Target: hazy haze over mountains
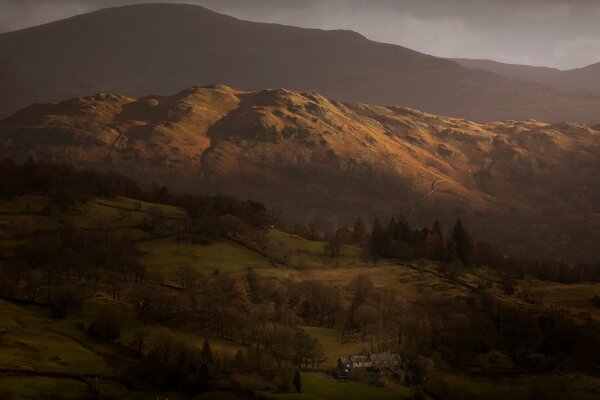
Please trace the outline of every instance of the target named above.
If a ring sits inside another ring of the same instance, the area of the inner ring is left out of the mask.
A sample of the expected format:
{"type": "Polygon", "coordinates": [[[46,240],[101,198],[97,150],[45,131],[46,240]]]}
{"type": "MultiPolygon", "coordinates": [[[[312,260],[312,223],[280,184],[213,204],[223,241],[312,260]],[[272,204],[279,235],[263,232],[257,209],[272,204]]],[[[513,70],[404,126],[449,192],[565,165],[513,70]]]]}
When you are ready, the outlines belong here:
{"type": "Polygon", "coordinates": [[[246,89],[285,88],[304,91],[317,91],[337,100],[413,107],[434,113],[483,121],[497,119],[535,119],[553,122],[559,121],[600,122],[600,97],[504,77],[485,71],[466,68],[451,61],[422,54],[403,47],[370,41],[358,33],[347,31],[325,31],[243,21],[199,7],[184,5],[144,5],[107,9],[37,27],[0,35],[0,51],[4,56],[0,68],[0,87],[5,95],[0,104],[0,114],[6,114],[33,102],[54,100],[104,91],[137,96],[153,93],[168,93],[199,84],[222,83],[246,89]]]}

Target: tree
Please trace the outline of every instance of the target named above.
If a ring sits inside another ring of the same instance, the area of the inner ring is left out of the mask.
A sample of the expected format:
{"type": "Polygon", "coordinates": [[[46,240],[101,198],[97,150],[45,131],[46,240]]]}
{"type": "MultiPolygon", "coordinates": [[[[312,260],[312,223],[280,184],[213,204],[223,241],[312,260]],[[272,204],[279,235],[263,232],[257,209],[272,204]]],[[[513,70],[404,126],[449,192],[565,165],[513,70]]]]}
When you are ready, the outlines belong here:
{"type": "Polygon", "coordinates": [[[373,288],[373,284],[367,275],[362,274],[354,277],[348,285],[347,288],[350,292],[351,300],[351,304],[353,308],[355,308],[361,305],[366,301],[367,295],[371,292],[373,288]]]}
{"type": "Polygon", "coordinates": [[[201,352],[202,362],[205,363],[210,364],[212,365],[214,361],[213,357],[213,353],[208,340],[206,338],[203,344],[201,352]]]}
{"type": "Polygon", "coordinates": [[[62,222],[67,211],[75,205],[78,199],[77,194],[74,189],[65,182],[56,189],[55,194],[55,198],[59,206],[61,222],[62,222]]]}
{"type": "Polygon", "coordinates": [[[366,227],[361,218],[358,218],[355,223],[352,232],[352,239],[353,243],[357,245],[362,246],[365,244],[365,240],[367,236],[367,232],[366,227]]]}
{"type": "Polygon", "coordinates": [[[300,374],[298,370],[296,370],[293,379],[293,384],[297,392],[298,393],[302,393],[302,387],[301,378],[300,374]]]}
{"type": "Polygon", "coordinates": [[[158,233],[162,231],[165,227],[166,223],[166,213],[160,208],[155,206],[148,209],[147,215],[144,219],[143,224],[144,228],[151,232],[155,232],[158,233]]]}
{"type": "Polygon", "coordinates": [[[9,157],[4,157],[0,162],[0,197],[2,197],[9,201],[13,198],[21,193],[23,189],[23,182],[18,171],[18,167],[13,159],[9,157]]]}
{"type": "Polygon", "coordinates": [[[517,282],[513,275],[509,273],[504,273],[501,277],[501,284],[504,294],[508,295],[512,295],[514,294],[516,290],[517,282]]]}
{"type": "Polygon", "coordinates": [[[243,235],[247,229],[246,225],[237,217],[231,214],[227,214],[220,217],[219,216],[219,220],[227,236],[233,239],[238,238],[238,235],[241,234],[243,235]]]}
{"type": "Polygon", "coordinates": [[[348,324],[353,327],[356,323],[355,318],[355,312],[358,307],[365,303],[368,295],[372,292],[373,288],[373,284],[371,280],[365,275],[359,275],[352,279],[352,281],[348,284],[346,288],[350,293],[351,304],[350,305],[350,311],[348,324]]]}
{"type": "Polygon", "coordinates": [[[442,239],[443,234],[442,233],[442,229],[439,220],[435,220],[435,221],[432,228],[432,232],[437,235],[439,239],[442,239]]]}
{"type": "Polygon", "coordinates": [[[123,208],[122,208],[118,210],[119,219],[121,219],[122,220],[131,216],[132,212],[131,210],[123,208]]]}
{"type": "Polygon", "coordinates": [[[472,256],[473,251],[471,241],[469,236],[461,221],[458,220],[453,229],[452,234],[452,238],[455,244],[458,257],[465,266],[472,266],[472,256]]]}
{"type": "Polygon", "coordinates": [[[148,330],[142,328],[134,331],[132,340],[131,345],[134,349],[138,357],[142,355],[144,346],[151,334],[148,330]]]}
{"type": "Polygon", "coordinates": [[[380,255],[385,245],[385,233],[380,219],[376,218],[373,223],[371,234],[371,239],[370,244],[372,254],[380,255]]]}
{"type": "Polygon", "coordinates": [[[112,301],[115,302],[121,299],[120,298],[120,297],[123,290],[123,284],[120,280],[118,276],[116,274],[112,273],[113,274],[110,274],[107,280],[107,284],[109,291],[112,296],[112,301]]]}
{"type": "Polygon", "coordinates": [[[155,193],[155,201],[158,203],[167,204],[170,202],[171,198],[168,188],[165,186],[161,186],[155,193]]]}
{"type": "Polygon", "coordinates": [[[57,287],[52,298],[51,305],[56,316],[62,318],[66,316],[71,310],[80,308],[82,303],[81,296],[77,293],[75,288],[71,285],[62,285],[57,287]]]}
{"type": "Polygon", "coordinates": [[[342,246],[341,239],[341,231],[337,230],[335,233],[331,233],[327,235],[326,241],[324,247],[326,255],[333,258],[338,257],[342,246]]]}
{"type": "Polygon", "coordinates": [[[116,309],[105,307],[98,312],[88,328],[88,333],[96,338],[107,341],[112,341],[118,339],[121,333],[122,321],[120,315],[116,309]]]}

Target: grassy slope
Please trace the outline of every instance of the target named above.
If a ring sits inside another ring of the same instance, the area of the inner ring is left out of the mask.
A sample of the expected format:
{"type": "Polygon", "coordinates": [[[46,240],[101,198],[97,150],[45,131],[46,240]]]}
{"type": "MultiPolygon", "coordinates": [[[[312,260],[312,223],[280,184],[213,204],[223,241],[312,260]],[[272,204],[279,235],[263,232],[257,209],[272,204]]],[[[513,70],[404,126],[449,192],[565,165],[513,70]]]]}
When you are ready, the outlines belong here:
{"type": "Polygon", "coordinates": [[[378,400],[394,400],[407,399],[411,398],[412,390],[406,387],[398,385],[390,384],[383,388],[374,386],[368,379],[357,382],[352,382],[340,383],[322,374],[316,373],[301,373],[302,391],[301,395],[297,393],[281,394],[275,397],[279,400],[355,400],[363,399],[378,400]]]}
{"type": "MultiPolygon", "coordinates": [[[[178,244],[174,237],[154,238],[139,228],[147,210],[155,205],[119,197],[98,199],[81,206],[67,216],[84,229],[92,229],[101,225],[140,238],[144,264],[152,271],[162,273],[168,278],[174,278],[178,267],[190,265],[210,274],[216,269],[224,273],[241,273],[249,266],[260,267],[260,273],[277,278],[317,279],[343,287],[355,276],[366,273],[377,287],[392,286],[402,298],[409,302],[434,293],[456,296],[468,295],[468,290],[435,276],[432,265],[386,263],[375,267],[364,263],[360,249],[345,245],[340,257],[334,260],[324,255],[323,244],[278,231],[270,231],[269,238],[274,241],[286,241],[303,260],[304,269],[273,267],[264,256],[230,241],[221,241],[206,245],[184,243],[178,244]]],[[[99,307],[110,302],[108,297],[101,295],[86,302],[83,310],[62,321],[50,321],[44,311],[0,302],[0,365],[48,372],[55,371],[111,375],[114,371],[103,360],[103,356],[118,357],[113,346],[96,343],[76,327],[79,322],[88,325],[99,307]]],[[[7,202],[0,201],[0,250],[9,255],[12,247],[20,243],[22,234],[54,229],[61,225],[56,210],[48,216],[39,215],[39,211],[49,202],[44,196],[30,195],[7,202]]],[[[307,373],[303,375],[304,393],[280,395],[282,399],[364,398],[368,396],[374,399],[401,398],[408,392],[403,387],[378,389],[367,383],[338,384],[319,374],[307,373]]],[[[600,317],[589,301],[594,294],[600,294],[600,284],[564,285],[533,281],[529,285],[543,293],[546,306],[561,307],[574,314],[586,311],[594,317],[600,317]]],[[[60,387],[63,398],[78,398],[85,386],[81,381],[39,377],[8,377],[0,375],[0,395],[5,388],[26,398],[37,397],[31,394],[53,392],[60,387]]],[[[306,326],[307,333],[318,338],[325,348],[327,358],[324,367],[332,367],[340,355],[355,354],[369,346],[358,339],[344,343],[339,341],[335,330],[306,326]]],[[[458,375],[445,375],[442,380],[452,387],[460,387],[466,398],[484,397],[496,387],[495,381],[458,375]]],[[[583,378],[569,378],[551,377],[551,387],[569,387],[582,399],[591,398],[589,388],[598,382],[583,378]]],[[[539,379],[525,377],[520,380],[497,380],[499,396],[490,398],[507,398],[517,385],[522,387],[521,391],[534,390],[540,385],[539,379]]],[[[97,385],[105,392],[123,398],[145,398],[145,393],[126,393],[116,381],[100,380],[97,385]]],[[[190,344],[200,346],[205,337],[194,333],[170,330],[174,335],[190,344]]],[[[180,208],[157,205],[164,210],[170,223],[176,224],[184,215],[180,208]]],[[[236,344],[209,338],[216,350],[233,352],[241,347],[236,344]]],[[[496,278],[491,271],[482,270],[463,279],[472,284],[483,278],[496,278]]],[[[123,333],[122,342],[126,343],[136,325],[132,323],[123,333]]],[[[488,356],[483,355],[472,363],[486,365],[488,356]]],[[[217,393],[198,398],[224,398],[217,393]]],[[[505,301],[520,302],[512,296],[505,301]]],[[[499,288],[491,290],[501,297],[499,288]]]]}
{"type": "Polygon", "coordinates": [[[13,329],[3,335],[0,350],[2,357],[0,361],[0,369],[32,370],[42,372],[76,372],[80,374],[99,375],[111,375],[113,370],[97,355],[70,338],[47,331],[45,327],[31,329],[27,328],[13,329]]]}
{"type": "Polygon", "coordinates": [[[317,327],[304,327],[304,330],[310,335],[315,338],[317,338],[324,348],[326,360],[322,365],[325,368],[333,368],[337,365],[337,361],[340,356],[344,356],[350,354],[359,354],[361,351],[369,349],[369,344],[361,340],[357,337],[345,342],[340,342],[337,330],[317,327]]]}
{"type": "Polygon", "coordinates": [[[326,267],[343,268],[358,267],[364,264],[363,257],[363,253],[359,247],[346,245],[343,245],[339,256],[335,258],[328,257],[324,252],[324,243],[319,241],[314,241],[308,240],[297,235],[291,234],[277,230],[270,230],[268,238],[274,242],[285,242],[295,254],[292,258],[292,264],[307,268],[322,268],[326,267]]]}
{"type": "Polygon", "coordinates": [[[186,266],[191,266],[204,273],[211,273],[216,270],[229,273],[244,271],[248,266],[259,267],[269,265],[268,259],[244,247],[229,241],[220,241],[204,245],[185,243],[178,243],[173,237],[159,240],[148,241],[140,244],[140,250],[144,252],[143,263],[152,271],[160,272],[166,276],[172,278],[176,276],[178,268],[186,266]]]}
{"type": "Polygon", "coordinates": [[[88,392],[87,386],[84,382],[76,380],[59,378],[37,377],[10,377],[0,376],[0,398],[7,399],[24,400],[40,398],[53,399],[75,400],[84,398],[88,392]]]}
{"type": "Polygon", "coordinates": [[[53,321],[41,312],[27,309],[2,301],[0,305],[0,369],[27,371],[51,372],[104,375],[109,375],[113,372],[103,359],[77,342],[67,337],[51,332],[53,321]]]}
{"type": "Polygon", "coordinates": [[[440,377],[442,384],[430,390],[435,393],[444,393],[450,398],[458,398],[468,400],[484,399],[495,400],[500,400],[516,398],[558,400],[566,399],[573,400],[587,400],[598,399],[600,395],[600,379],[571,374],[558,374],[551,374],[537,375],[533,374],[514,377],[474,377],[462,375],[454,375],[446,374],[440,377]]]}

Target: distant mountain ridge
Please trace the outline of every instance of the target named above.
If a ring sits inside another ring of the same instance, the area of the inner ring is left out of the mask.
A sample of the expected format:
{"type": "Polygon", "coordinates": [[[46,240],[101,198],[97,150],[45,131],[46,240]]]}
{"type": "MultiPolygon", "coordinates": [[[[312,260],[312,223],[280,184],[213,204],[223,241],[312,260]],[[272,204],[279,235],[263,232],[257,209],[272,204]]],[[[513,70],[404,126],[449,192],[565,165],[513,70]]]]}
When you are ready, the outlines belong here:
{"type": "Polygon", "coordinates": [[[28,157],[67,162],[86,167],[115,169],[148,183],[168,184],[172,189],[227,194],[256,199],[302,220],[317,216],[333,226],[351,222],[358,216],[389,216],[401,212],[417,224],[428,223],[437,218],[448,224],[460,217],[482,237],[505,245],[507,253],[533,255],[543,258],[561,256],[592,260],[598,257],[597,231],[600,227],[600,181],[597,172],[600,167],[600,131],[581,124],[567,123],[549,124],[532,120],[478,123],[462,119],[442,117],[407,108],[336,102],[318,94],[281,89],[254,91],[241,90],[222,85],[190,88],[172,96],[147,96],[139,99],[109,94],[77,98],[57,103],[31,105],[0,122],[0,146],[2,153],[23,160],[28,157]]]}
{"type": "Polygon", "coordinates": [[[491,72],[466,68],[453,61],[433,57],[399,46],[373,42],[354,32],[317,30],[243,21],[196,6],[167,4],[149,4],[106,9],[39,26],[0,35],[0,93],[0,115],[6,115],[34,102],[52,101],[99,92],[119,93],[136,97],[149,93],[170,93],[193,86],[219,82],[250,90],[285,87],[301,91],[315,91],[338,100],[413,107],[434,113],[482,121],[501,119],[534,119],[550,121],[600,122],[600,97],[500,76],[491,72]]]}
{"type": "Polygon", "coordinates": [[[506,77],[524,79],[531,82],[536,82],[557,87],[566,90],[578,90],[600,95],[600,62],[580,68],[567,70],[562,70],[555,68],[502,63],[490,60],[480,59],[454,59],[452,60],[468,68],[486,70],[506,77]]]}

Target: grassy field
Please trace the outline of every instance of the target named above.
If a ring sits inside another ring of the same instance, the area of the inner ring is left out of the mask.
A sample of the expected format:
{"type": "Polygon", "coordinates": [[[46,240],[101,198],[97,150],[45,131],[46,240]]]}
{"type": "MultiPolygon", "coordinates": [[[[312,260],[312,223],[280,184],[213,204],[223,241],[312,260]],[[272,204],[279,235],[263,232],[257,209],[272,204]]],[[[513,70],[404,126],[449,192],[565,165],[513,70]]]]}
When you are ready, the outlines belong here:
{"type": "Polygon", "coordinates": [[[306,279],[319,280],[340,287],[345,287],[352,279],[365,274],[377,288],[392,287],[399,297],[407,301],[413,301],[418,300],[432,293],[443,294],[452,296],[469,294],[467,288],[455,285],[446,280],[426,272],[419,272],[409,264],[390,264],[374,266],[369,265],[360,267],[342,268],[324,268],[305,270],[301,270],[282,268],[267,268],[260,271],[263,275],[280,279],[292,278],[301,280],[306,279]]]}
{"type": "Polygon", "coordinates": [[[118,196],[113,198],[97,198],[90,201],[80,208],[81,215],[77,219],[82,227],[92,228],[103,222],[107,222],[111,223],[113,227],[135,227],[139,225],[147,214],[149,209],[154,208],[158,208],[162,210],[167,219],[174,220],[181,220],[187,215],[183,209],[169,205],[155,204],[140,201],[118,196]]]}
{"type": "Polygon", "coordinates": [[[215,391],[211,392],[208,392],[197,395],[193,397],[193,400],[238,400],[244,397],[240,396],[232,393],[220,391],[215,391]]]}
{"type": "Polygon", "coordinates": [[[0,369],[28,371],[51,372],[110,375],[112,371],[103,359],[74,340],[51,331],[51,326],[53,322],[43,315],[34,312],[5,302],[0,302],[0,369]]]}
{"type": "Polygon", "coordinates": [[[4,199],[0,199],[0,210],[2,210],[2,214],[39,214],[42,210],[49,202],[48,196],[40,194],[28,194],[8,201],[4,199]]]}
{"type": "Polygon", "coordinates": [[[263,267],[271,265],[265,257],[255,252],[233,242],[223,240],[205,245],[194,244],[186,242],[178,243],[174,237],[164,239],[142,242],[139,247],[143,254],[143,262],[149,270],[159,272],[170,278],[175,278],[178,268],[190,266],[203,273],[212,273],[216,270],[226,273],[239,272],[246,270],[248,266],[257,267],[263,267]]]}
{"type": "Polygon", "coordinates": [[[112,373],[111,368],[96,354],[85,348],[75,341],[63,336],[47,331],[43,326],[38,329],[27,328],[12,329],[4,334],[0,342],[0,369],[23,370],[31,370],[45,372],[75,372],[85,374],[91,374],[108,375],[112,373]]]}
{"type": "MultiPolygon", "coordinates": [[[[212,350],[216,352],[225,352],[232,356],[239,350],[246,348],[238,343],[221,339],[217,337],[204,335],[200,333],[193,332],[156,325],[152,325],[145,327],[154,335],[161,333],[166,333],[173,337],[179,341],[187,344],[198,349],[201,349],[205,339],[208,339],[212,350]]],[[[134,330],[140,327],[136,326],[122,332],[120,339],[121,343],[128,343],[131,341],[134,330]]]]}
{"type": "Polygon", "coordinates": [[[78,380],[60,378],[0,376],[0,398],[4,399],[17,400],[45,399],[78,400],[84,398],[89,394],[87,385],[83,382],[78,380]]]}
{"type": "Polygon", "coordinates": [[[350,354],[356,355],[363,351],[369,350],[369,344],[365,342],[361,341],[359,337],[352,337],[346,342],[341,342],[339,339],[339,335],[337,330],[333,329],[314,327],[302,327],[306,332],[313,337],[318,339],[322,346],[324,347],[326,360],[322,365],[323,368],[332,368],[336,366],[338,358],[350,354]]]}
{"type": "MultiPolygon", "coordinates": [[[[262,275],[280,280],[290,278],[297,280],[314,279],[342,288],[359,275],[367,275],[377,288],[390,287],[408,304],[436,295],[462,298],[470,295],[470,289],[441,278],[432,263],[408,263],[386,262],[374,266],[357,246],[344,246],[340,256],[334,259],[324,255],[324,242],[312,241],[276,230],[269,231],[268,238],[272,243],[284,242],[293,254],[291,266],[273,265],[266,256],[228,240],[221,240],[205,245],[177,241],[175,236],[155,237],[140,227],[149,209],[156,206],[163,210],[169,223],[174,226],[185,216],[184,211],[176,207],[151,204],[121,197],[96,199],[79,205],[61,220],[57,207],[44,196],[28,195],[9,202],[0,201],[0,255],[10,257],[15,246],[23,243],[23,237],[57,229],[65,222],[74,222],[82,229],[89,230],[101,227],[137,238],[142,262],[150,272],[174,280],[179,268],[190,266],[207,275],[214,272],[240,274],[253,267],[262,275]],[[47,205],[52,209],[49,215],[39,214],[47,205]]],[[[108,295],[100,290],[93,298],[85,300],[82,310],[69,314],[68,319],[54,320],[47,309],[18,305],[0,300],[0,369],[46,373],[55,372],[109,376],[119,374],[104,360],[110,358],[122,366],[133,361],[117,346],[96,341],[77,325],[88,326],[98,311],[106,305],[116,306],[108,295]]],[[[600,380],[572,375],[565,375],[488,378],[454,374],[441,374],[429,389],[434,393],[448,393],[448,399],[505,399],[512,398],[586,399],[599,398],[600,380]]],[[[528,305],[516,296],[505,296],[500,289],[498,276],[495,271],[480,269],[461,274],[461,281],[476,286],[485,279],[495,283],[489,292],[501,300],[527,307],[543,307],[565,310],[571,314],[600,318],[600,310],[590,302],[594,295],[600,295],[600,284],[567,285],[530,280],[518,283],[543,293],[542,305],[528,305]]],[[[302,373],[303,393],[276,394],[276,399],[398,399],[411,398],[411,389],[391,384],[379,388],[369,381],[339,383],[320,373],[302,373]]],[[[70,399],[80,398],[90,388],[81,380],[36,376],[0,376],[0,398],[48,398],[47,394],[61,393],[59,398],[70,399]]],[[[370,345],[355,335],[342,343],[335,328],[302,327],[323,345],[327,359],[322,365],[325,369],[335,367],[338,357],[370,350],[370,345]]],[[[154,334],[164,330],[180,341],[199,348],[207,337],[214,351],[234,353],[245,347],[241,344],[227,341],[197,333],[151,324],[148,328],[154,334]]],[[[493,351],[483,354],[476,354],[469,363],[469,371],[482,373],[512,368],[512,359],[501,353],[493,351]]],[[[94,383],[105,394],[116,398],[135,399],[156,398],[156,393],[129,392],[117,380],[100,379],[94,383]]],[[[125,345],[131,342],[133,331],[142,325],[132,316],[128,319],[119,341],[125,345]]],[[[239,398],[225,392],[213,392],[194,396],[198,400],[239,398]]],[[[179,394],[159,394],[170,399],[185,398],[179,394]]],[[[125,306],[121,305],[126,316],[131,316],[125,306]]]]}
{"type": "Polygon", "coordinates": [[[0,332],[4,331],[11,328],[22,327],[38,326],[47,322],[49,318],[41,312],[45,310],[39,308],[33,309],[15,305],[6,301],[0,300],[0,332]]]}
{"type": "Polygon", "coordinates": [[[356,382],[349,382],[341,383],[325,375],[317,373],[301,373],[302,393],[289,393],[276,395],[275,398],[279,400],[357,400],[365,399],[376,400],[393,400],[410,399],[412,395],[412,390],[403,386],[392,384],[388,384],[384,387],[378,387],[371,381],[367,379],[356,382]]]}
{"type": "MultiPolygon", "coordinates": [[[[81,375],[101,377],[98,379],[92,378],[91,385],[109,398],[122,399],[140,399],[155,398],[186,399],[184,394],[147,392],[142,388],[138,388],[134,391],[128,391],[118,380],[119,376],[113,367],[105,362],[105,357],[111,358],[118,367],[123,367],[130,361],[126,354],[121,354],[122,350],[110,344],[97,341],[78,328],[79,323],[89,324],[97,310],[110,302],[105,296],[88,299],[81,310],[70,315],[68,319],[50,319],[45,309],[19,306],[0,300],[0,371],[13,371],[31,375],[24,376],[0,372],[0,399],[80,399],[89,394],[90,387],[79,378],[81,375]],[[58,373],[67,374],[71,378],[43,376],[49,373],[58,373]]],[[[203,344],[204,338],[188,333],[172,330],[168,332],[178,339],[199,347],[203,344]]],[[[227,349],[233,351],[233,346],[210,338],[216,351],[227,349]]],[[[130,331],[139,326],[139,322],[131,321],[129,331],[125,331],[120,339],[124,343],[130,331]]],[[[149,326],[154,333],[165,327],[149,326]]]]}
{"type": "Polygon", "coordinates": [[[483,400],[502,400],[516,398],[554,400],[591,400],[600,398],[600,379],[572,374],[523,375],[516,377],[496,377],[490,378],[445,374],[440,377],[439,382],[434,385],[429,385],[429,391],[440,394],[444,393],[446,399],[483,400]]]}
{"type": "Polygon", "coordinates": [[[600,308],[596,307],[592,302],[593,296],[600,296],[600,284],[562,284],[543,282],[536,282],[538,283],[534,286],[535,290],[542,293],[542,301],[546,306],[565,309],[572,314],[584,314],[587,318],[587,313],[594,318],[600,319],[600,308]]]}
{"type": "Polygon", "coordinates": [[[324,250],[325,246],[324,242],[308,240],[297,235],[291,234],[277,230],[270,230],[268,237],[271,242],[286,242],[293,254],[292,259],[292,264],[304,268],[343,267],[356,267],[364,264],[364,251],[360,248],[355,246],[343,245],[339,257],[333,258],[326,255],[324,250]]]}

